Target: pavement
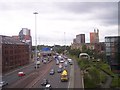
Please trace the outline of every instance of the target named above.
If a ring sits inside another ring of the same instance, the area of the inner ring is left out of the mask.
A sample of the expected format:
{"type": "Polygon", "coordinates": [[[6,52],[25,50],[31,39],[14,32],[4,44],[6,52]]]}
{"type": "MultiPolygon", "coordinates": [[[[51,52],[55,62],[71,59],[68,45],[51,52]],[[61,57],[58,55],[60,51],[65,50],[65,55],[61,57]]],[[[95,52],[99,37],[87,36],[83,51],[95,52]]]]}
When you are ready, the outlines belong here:
{"type": "Polygon", "coordinates": [[[77,61],[75,59],[74,62],[74,71],[75,77],[74,75],[74,80],[75,84],[74,82],[74,88],[84,88],[84,80],[83,82],[84,78],[83,80],[83,75],[81,71],[79,66],[78,65],[77,61]],[[78,79],[79,79],[79,80],[78,81],[78,79]]]}

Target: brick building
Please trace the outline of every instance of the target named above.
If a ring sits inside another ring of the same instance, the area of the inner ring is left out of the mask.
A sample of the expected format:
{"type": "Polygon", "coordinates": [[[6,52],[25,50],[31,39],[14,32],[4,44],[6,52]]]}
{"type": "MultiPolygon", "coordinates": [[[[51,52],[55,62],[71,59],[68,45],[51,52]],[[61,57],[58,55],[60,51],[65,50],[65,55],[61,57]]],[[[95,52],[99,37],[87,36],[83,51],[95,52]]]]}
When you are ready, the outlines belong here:
{"type": "Polygon", "coordinates": [[[0,35],[0,37],[1,43],[0,41],[1,48],[1,52],[2,50],[1,55],[1,59],[0,61],[2,62],[2,66],[0,67],[2,67],[2,71],[3,73],[15,68],[20,67],[18,66],[22,66],[29,63],[29,45],[26,44],[21,42],[21,41],[18,40],[12,37],[8,36],[4,36],[0,35]]]}
{"type": "Polygon", "coordinates": [[[99,30],[97,28],[97,32],[95,29],[94,32],[90,32],[90,43],[94,43],[92,44],[97,43],[99,43],[99,30]]]}
{"type": "Polygon", "coordinates": [[[85,45],[87,49],[94,50],[97,52],[104,52],[105,50],[105,46],[104,42],[98,42],[100,43],[95,43],[93,44],[89,43],[77,44],[78,43],[74,44],[76,43],[71,44],[71,49],[80,49],[82,52],[82,47],[85,45]]]}

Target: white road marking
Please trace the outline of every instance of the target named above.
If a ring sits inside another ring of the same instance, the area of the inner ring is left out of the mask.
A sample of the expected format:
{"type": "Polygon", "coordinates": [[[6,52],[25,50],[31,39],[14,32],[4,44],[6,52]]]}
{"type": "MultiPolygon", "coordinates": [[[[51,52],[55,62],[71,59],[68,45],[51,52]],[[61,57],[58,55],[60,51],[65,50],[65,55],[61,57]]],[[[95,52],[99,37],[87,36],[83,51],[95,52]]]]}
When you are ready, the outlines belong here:
{"type": "Polygon", "coordinates": [[[83,76],[83,72],[81,72],[82,74],[82,88],[84,88],[84,83],[83,76]]]}
{"type": "Polygon", "coordinates": [[[69,78],[68,89],[70,88],[74,88],[74,62],[73,60],[73,65],[70,66],[70,74],[69,78]]]}

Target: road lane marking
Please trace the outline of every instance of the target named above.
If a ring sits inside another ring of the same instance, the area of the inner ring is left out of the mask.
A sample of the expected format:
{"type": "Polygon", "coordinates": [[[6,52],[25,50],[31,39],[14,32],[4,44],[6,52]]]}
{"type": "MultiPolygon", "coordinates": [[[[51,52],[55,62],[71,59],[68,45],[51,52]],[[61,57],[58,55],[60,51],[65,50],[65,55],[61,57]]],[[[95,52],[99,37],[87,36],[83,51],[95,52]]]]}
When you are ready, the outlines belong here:
{"type": "Polygon", "coordinates": [[[81,71],[82,76],[81,74],[82,80],[82,88],[84,88],[84,81],[83,72],[81,71]]]}
{"type": "MultiPolygon", "coordinates": [[[[35,80],[34,78],[34,81],[27,85],[26,88],[31,88],[35,86],[41,79],[42,78],[46,75],[44,74],[47,74],[50,69],[51,68],[49,68],[43,73],[39,72],[41,71],[37,72],[42,74],[40,75],[42,76],[38,76],[35,80]]],[[[49,65],[45,68],[49,67],[51,67],[52,65],[52,63],[50,63],[50,66],[49,65]]]]}

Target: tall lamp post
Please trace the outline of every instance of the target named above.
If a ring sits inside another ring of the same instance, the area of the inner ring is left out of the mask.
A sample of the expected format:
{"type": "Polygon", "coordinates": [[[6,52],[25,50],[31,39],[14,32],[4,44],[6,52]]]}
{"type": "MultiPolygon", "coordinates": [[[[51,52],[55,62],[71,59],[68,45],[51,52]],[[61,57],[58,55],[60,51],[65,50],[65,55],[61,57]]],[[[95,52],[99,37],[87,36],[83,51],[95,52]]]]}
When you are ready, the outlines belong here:
{"type": "MultiPolygon", "coordinates": [[[[35,62],[37,62],[37,24],[36,19],[37,19],[36,15],[39,13],[35,12],[32,14],[35,14],[35,62]]],[[[36,67],[37,69],[37,65],[36,63],[36,67]]]]}
{"type": "Polygon", "coordinates": [[[65,43],[64,54],[66,53],[66,37],[65,36],[66,32],[64,32],[64,39],[65,43]]]}

